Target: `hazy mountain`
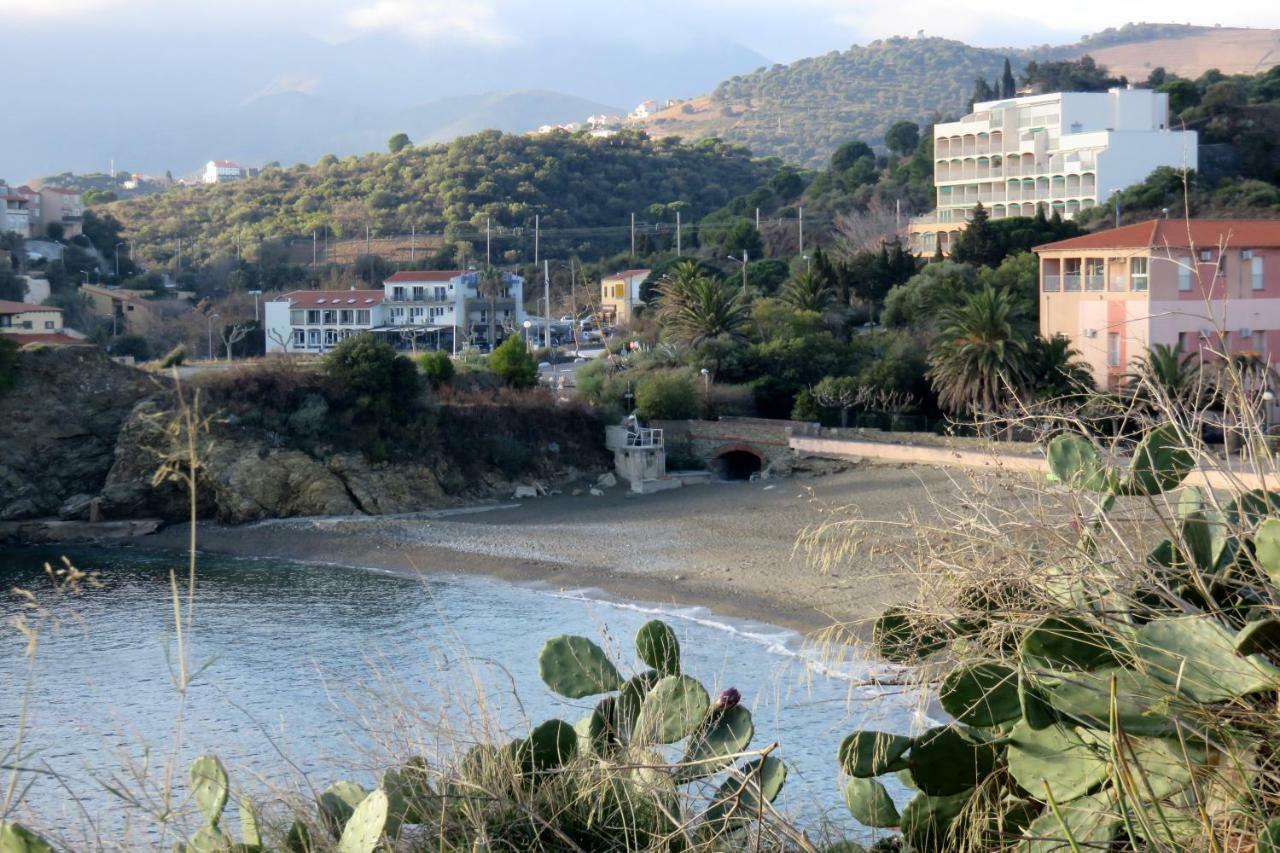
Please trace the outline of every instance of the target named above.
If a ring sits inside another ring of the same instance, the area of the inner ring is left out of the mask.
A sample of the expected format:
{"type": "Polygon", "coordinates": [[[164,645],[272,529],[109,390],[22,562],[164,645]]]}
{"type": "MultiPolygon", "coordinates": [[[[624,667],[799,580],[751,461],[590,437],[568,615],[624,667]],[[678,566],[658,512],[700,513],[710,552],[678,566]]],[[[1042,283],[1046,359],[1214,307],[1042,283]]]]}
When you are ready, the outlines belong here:
{"type": "Polygon", "coordinates": [[[403,130],[416,140],[439,139],[486,127],[515,131],[584,118],[592,112],[626,110],[643,99],[688,96],[767,62],[762,56],[729,41],[704,40],[646,46],[581,40],[543,41],[521,46],[481,47],[450,45],[428,48],[389,37],[371,37],[334,45],[305,37],[226,34],[153,37],[70,32],[59,39],[59,63],[13,63],[7,70],[7,114],[12,118],[0,155],[0,176],[15,180],[67,170],[104,170],[112,158],[119,167],[136,171],[190,173],[211,157],[237,159],[249,164],[310,160],[324,153],[349,154],[380,148],[391,133],[403,130]]]}

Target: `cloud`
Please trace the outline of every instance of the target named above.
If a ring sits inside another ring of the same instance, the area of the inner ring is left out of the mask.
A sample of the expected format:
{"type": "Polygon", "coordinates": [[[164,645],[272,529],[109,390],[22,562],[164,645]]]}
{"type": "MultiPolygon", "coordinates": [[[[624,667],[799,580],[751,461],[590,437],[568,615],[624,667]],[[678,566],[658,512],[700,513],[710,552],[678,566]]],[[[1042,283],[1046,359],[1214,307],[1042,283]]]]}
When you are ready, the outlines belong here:
{"type": "Polygon", "coordinates": [[[494,5],[483,0],[469,0],[465,2],[442,0],[378,0],[376,2],[353,9],[345,17],[346,24],[356,30],[369,31],[389,31],[405,34],[420,40],[429,41],[445,38],[476,44],[500,44],[508,41],[509,37],[502,29],[494,5]]]}

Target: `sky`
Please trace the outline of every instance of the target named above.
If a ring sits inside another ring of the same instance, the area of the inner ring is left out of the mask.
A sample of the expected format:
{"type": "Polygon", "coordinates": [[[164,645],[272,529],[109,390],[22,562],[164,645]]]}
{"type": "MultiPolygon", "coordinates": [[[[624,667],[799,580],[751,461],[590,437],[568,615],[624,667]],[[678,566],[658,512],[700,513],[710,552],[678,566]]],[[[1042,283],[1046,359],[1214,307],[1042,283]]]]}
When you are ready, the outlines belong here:
{"type": "MultiPolygon", "coordinates": [[[[159,34],[169,31],[247,31],[304,34],[335,42],[372,34],[395,34],[428,45],[441,42],[502,45],[554,35],[607,40],[648,40],[712,34],[740,43],[773,60],[785,62],[888,36],[924,33],[991,47],[1073,42],[1085,34],[1132,21],[1150,20],[1152,4],[1127,0],[1075,0],[1067,4],[1020,4],[999,0],[803,0],[511,0],[207,0],[0,0],[0,20],[15,31],[50,36],[71,27],[104,31],[121,29],[159,34]]],[[[1160,20],[1204,25],[1280,27],[1280,4],[1243,0],[1223,0],[1209,5],[1200,0],[1164,0],[1159,6],[1160,20]]]]}

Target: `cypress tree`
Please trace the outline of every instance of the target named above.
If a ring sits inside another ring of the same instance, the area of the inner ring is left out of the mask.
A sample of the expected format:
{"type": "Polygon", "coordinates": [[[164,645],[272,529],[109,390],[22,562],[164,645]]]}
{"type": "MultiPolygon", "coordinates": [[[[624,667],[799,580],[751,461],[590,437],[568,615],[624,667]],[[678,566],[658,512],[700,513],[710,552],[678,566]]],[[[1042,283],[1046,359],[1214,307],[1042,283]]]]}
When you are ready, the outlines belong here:
{"type": "Polygon", "coordinates": [[[1016,84],[1009,59],[1005,57],[1001,85],[1000,98],[1011,98],[1015,96],[1016,92],[1016,84]]]}

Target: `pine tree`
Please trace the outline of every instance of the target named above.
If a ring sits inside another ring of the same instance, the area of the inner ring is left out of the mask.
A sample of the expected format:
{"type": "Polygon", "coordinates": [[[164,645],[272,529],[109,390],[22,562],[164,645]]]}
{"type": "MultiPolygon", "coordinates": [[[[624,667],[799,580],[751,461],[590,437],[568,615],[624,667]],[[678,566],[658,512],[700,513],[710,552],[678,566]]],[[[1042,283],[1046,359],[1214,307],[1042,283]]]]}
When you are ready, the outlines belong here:
{"type": "Polygon", "coordinates": [[[1000,93],[1000,98],[1011,98],[1015,96],[1016,92],[1016,84],[1009,59],[1006,57],[1004,60],[1003,72],[1001,80],[1000,93]]]}

